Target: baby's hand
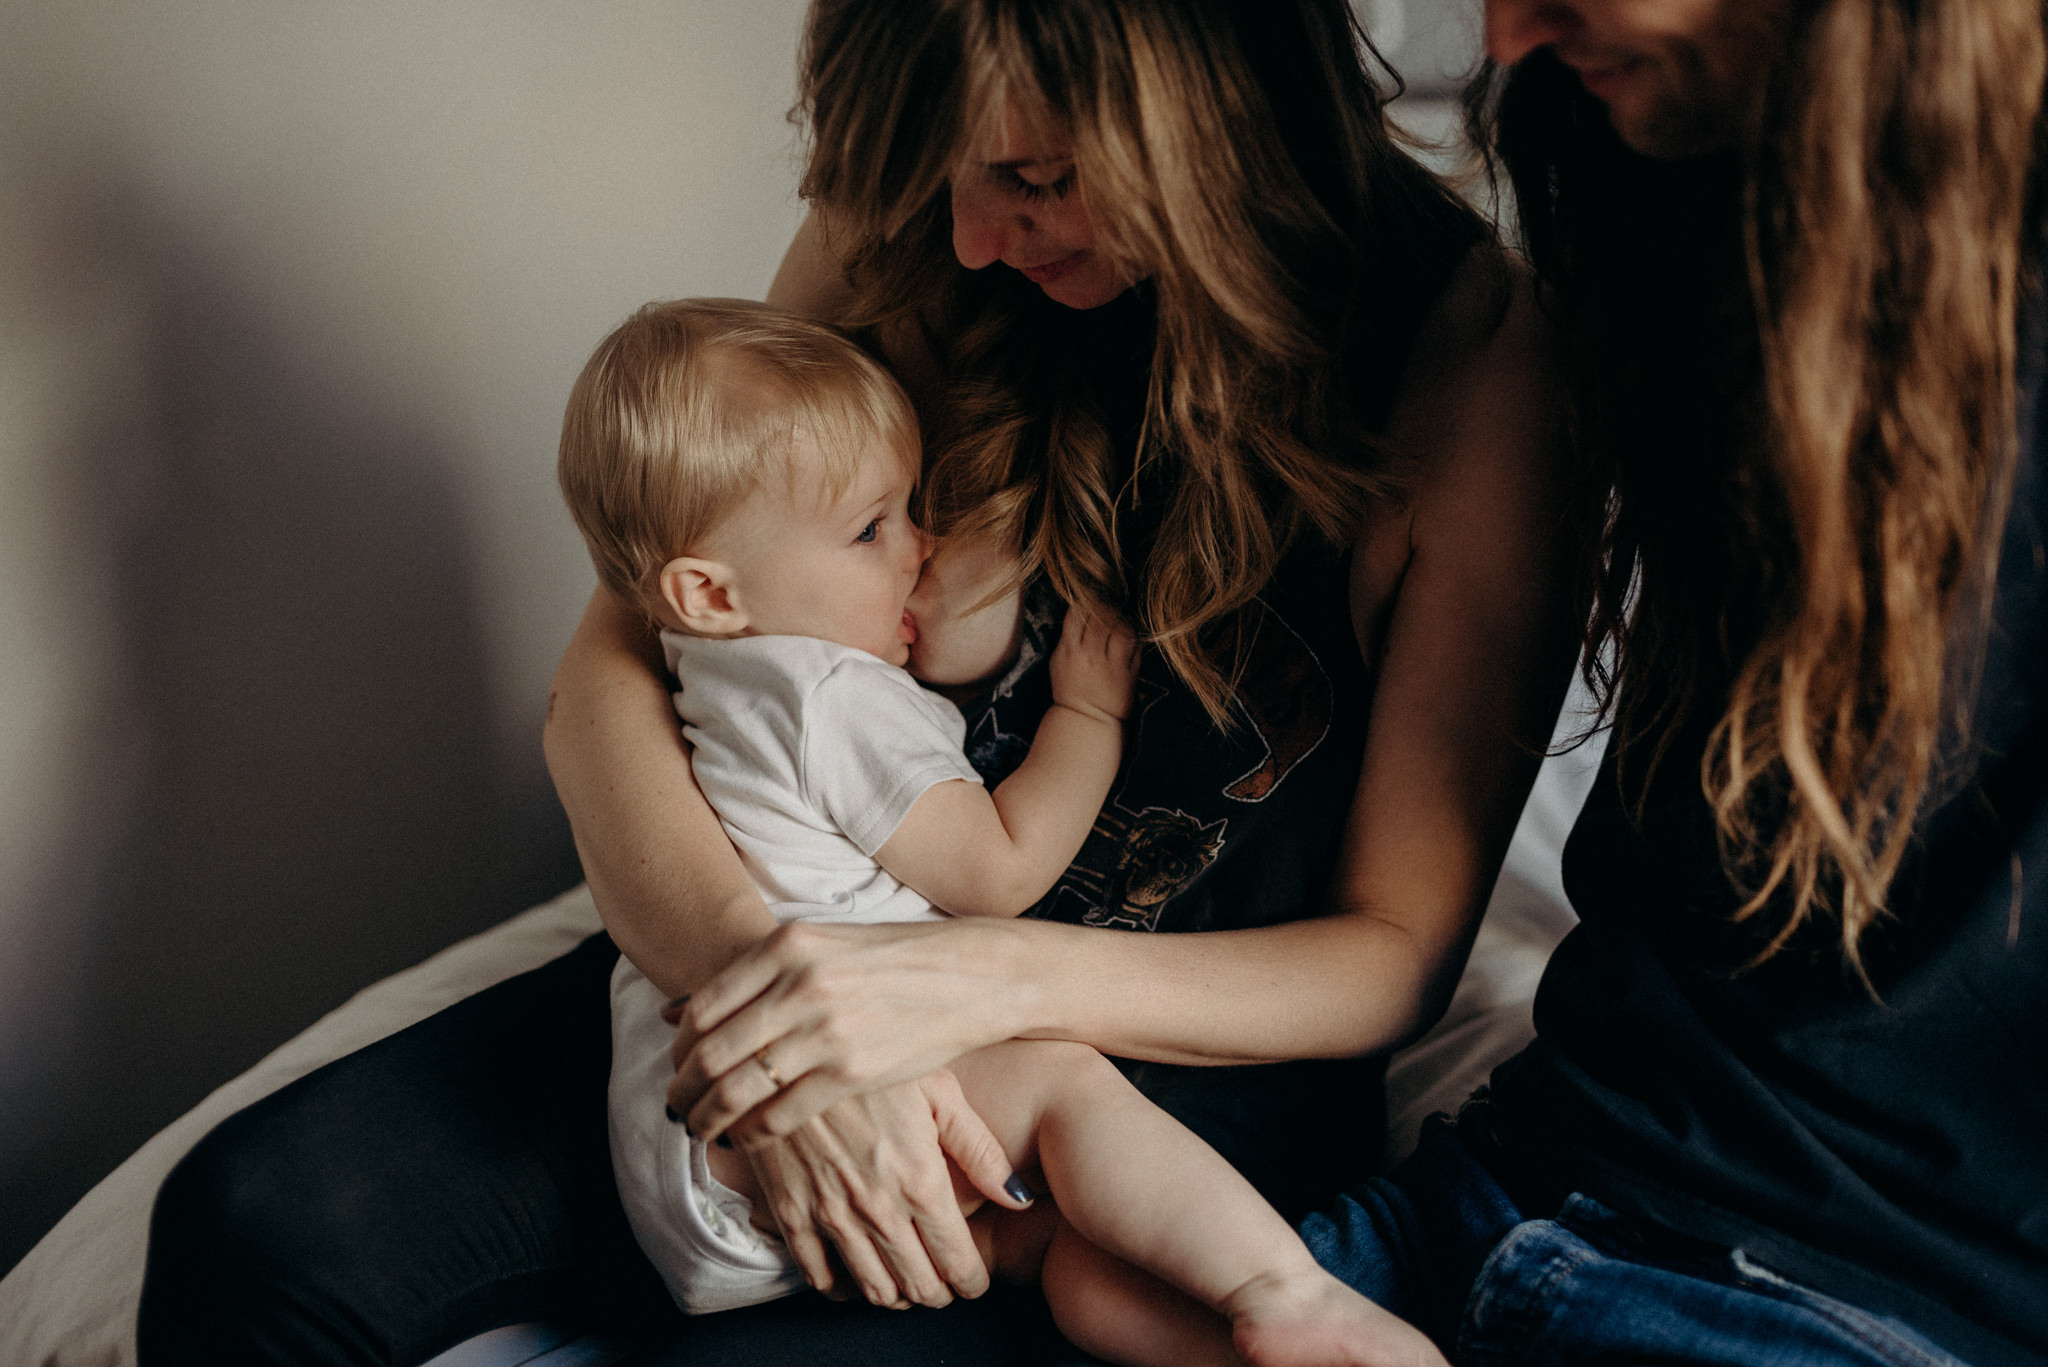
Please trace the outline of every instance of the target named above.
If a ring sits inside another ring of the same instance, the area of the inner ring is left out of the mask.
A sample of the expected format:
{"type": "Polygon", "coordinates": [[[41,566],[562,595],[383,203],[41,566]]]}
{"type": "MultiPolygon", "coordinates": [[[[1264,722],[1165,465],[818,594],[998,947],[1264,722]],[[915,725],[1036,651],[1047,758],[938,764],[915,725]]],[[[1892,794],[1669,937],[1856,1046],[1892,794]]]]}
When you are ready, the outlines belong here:
{"type": "Polygon", "coordinates": [[[1085,609],[1070,607],[1063,624],[1062,636],[1050,659],[1049,670],[1054,703],[1099,719],[1120,723],[1130,712],[1137,672],[1137,645],[1134,635],[1119,619],[1098,617],[1085,609]]]}

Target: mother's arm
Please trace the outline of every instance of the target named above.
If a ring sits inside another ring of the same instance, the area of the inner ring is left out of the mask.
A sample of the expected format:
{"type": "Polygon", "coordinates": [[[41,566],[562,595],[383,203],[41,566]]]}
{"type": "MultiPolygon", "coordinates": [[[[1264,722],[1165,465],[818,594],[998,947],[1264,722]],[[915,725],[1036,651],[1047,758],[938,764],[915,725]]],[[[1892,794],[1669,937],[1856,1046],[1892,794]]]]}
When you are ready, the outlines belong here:
{"type": "MultiPolygon", "coordinates": [[[[619,947],[666,994],[688,992],[759,941],[775,924],[694,780],[660,673],[636,614],[599,589],[557,671],[545,734],[547,757],[599,910],[619,947]]],[[[947,1156],[984,1195],[1014,1206],[1002,1187],[1012,1173],[1005,1155],[944,1071],[846,1098],[778,1137],[765,1136],[748,1151],[785,1241],[813,1285],[828,1291],[844,1288],[834,1256],[860,1294],[879,1305],[945,1304],[954,1294],[979,1295],[988,1277],[960,1212],[947,1156]]]]}
{"type": "Polygon", "coordinates": [[[1556,716],[1578,643],[1568,599],[1573,550],[1564,521],[1567,466],[1546,331],[1525,280],[1489,249],[1474,250],[1419,338],[1388,435],[1420,457],[1408,499],[1363,527],[1354,562],[1353,600],[1362,647],[1379,668],[1364,762],[1325,916],[1256,930],[1177,935],[1113,933],[1035,921],[780,929],[692,998],[677,1049],[688,1052],[671,1095],[704,1134],[741,1118],[777,1131],[854,1092],[920,1074],[972,1048],[1011,1036],[1075,1038],[1120,1055],[1196,1064],[1354,1054],[1388,1050],[1422,1032],[1446,1005],[1556,716]],[[777,1095],[738,1063],[772,1043],[779,1072],[798,1081],[777,1095]]]}
{"type": "Polygon", "coordinates": [[[592,598],[555,675],[544,733],[544,750],[559,797],[570,816],[577,851],[607,929],[623,953],[666,995],[679,996],[694,989],[773,930],[776,923],[746,874],[716,817],[696,786],[663,677],[654,637],[638,613],[600,586],[592,598]]]}
{"type": "MultiPolygon", "coordinates": [[[[638,613],[601,586],[595,592],[560,664],[552,687],[544,733],[546,762],[571,821],[577,849],[606,928],[622,951],[660,990],[671,997],[690,992],[774,929],[776,925],[693,778],[668,691],[655,633],[638,613]]],[[[848,288],[824,255],[822,231],[814,215],[803,223],[768,294],[771,302],[818,317],[833,317],[846,307],[848,288]]]]}
{"type": "MultiPolygon", "coordinates": [[[[672,996],[692,991],[770,933],[776,925],[692,776],[651,632],[633,609],[598,588],[554,677],[544,738],[546,756],[597,905],[616,944],[659,989],[672,996]]],[[[832,1290],[837,1282],[826,1240],[864,1297],[881,1304],[944,1304],[955,1290],[971,1297],[986,1287],[988,1277],[961,1217],[947,1156],[985,1196],[1016,1205],[1002,1189],[1011,1174],[1003,1152],[942,1071],[843,1100],[780,1137],[762,1136],[749,1150],[778,1224],[812,1285],[832,1290]]],[[[808,223],[770,297],[814,312],[832,308],[832,278],[815,269],[817,229],[808,223]]]]}

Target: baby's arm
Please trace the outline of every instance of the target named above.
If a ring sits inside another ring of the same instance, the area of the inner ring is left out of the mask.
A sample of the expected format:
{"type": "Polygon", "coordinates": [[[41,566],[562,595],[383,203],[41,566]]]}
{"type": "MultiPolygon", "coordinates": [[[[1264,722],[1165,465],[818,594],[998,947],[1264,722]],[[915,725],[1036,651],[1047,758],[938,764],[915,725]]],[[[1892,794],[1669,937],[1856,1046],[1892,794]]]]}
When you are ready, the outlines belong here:
{"type": "Polygon", "coordinates": [[[1054,703],[1041,721],[1027,757],[1017,770],[991,793],[977,784],[956,780],[936,784],[919,798],[875,857],[883,868],[948,912],[965,916],[1016,916],[1046,893],[1079,851],[1107,795],[1121,758],[1123,720],[1130,707],[1136,672],[1136,647],[1129,630],[1071,609],[1049,665],[1054,703]]]}

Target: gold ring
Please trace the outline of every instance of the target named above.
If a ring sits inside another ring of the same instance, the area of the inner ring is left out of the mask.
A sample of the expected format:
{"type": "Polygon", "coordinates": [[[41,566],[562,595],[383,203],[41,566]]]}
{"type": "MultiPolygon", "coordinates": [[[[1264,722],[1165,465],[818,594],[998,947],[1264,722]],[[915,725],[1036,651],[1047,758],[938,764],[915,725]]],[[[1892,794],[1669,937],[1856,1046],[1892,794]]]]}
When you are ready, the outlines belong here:
{"type": "Polygon", "coordinates": [[[789,1086],[768,1060],[766,1056],[766,1046],[753,1055],[753,1059],[761,1068],[778,1092],[789,1086]]]}

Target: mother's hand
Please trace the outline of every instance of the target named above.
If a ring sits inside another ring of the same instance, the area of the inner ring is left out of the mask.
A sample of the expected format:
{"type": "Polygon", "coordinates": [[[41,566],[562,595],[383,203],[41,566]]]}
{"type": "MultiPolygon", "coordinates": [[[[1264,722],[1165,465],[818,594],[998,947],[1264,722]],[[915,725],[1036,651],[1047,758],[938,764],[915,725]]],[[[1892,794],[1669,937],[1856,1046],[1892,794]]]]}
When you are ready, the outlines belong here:
{"type": "Polygon", "coordinates": [[[942,1069],[917,1080],[849,1097],[780,1137],[742,1125],[733,1138],[750,1159],[769,1213],[810,1284],[827,1294],[844,1294],[831,1257],[834,1252],[860,1294],[874,1304],[893,1307],[946,1305],[955,1293],[973,1299],[988,1287],[988,1275],[965,1222],[948,1160],[982,1193],[1014,1210],[1026,1204],[1005,1188],[1015,1180],[1009,1160],[987,1127],[965,1101],[951,1073],[942,1069]]]}
{"type": "Polygon", "coordinates": [[[848,1097],[923,1077],[969,1051],[1019,1035],[1028,1020],[1031,989],[1023,944],[1029,929],[1010,921],[956,920],[888,925],[791,924],[780,927],[699,989],[681,1009],[672,1056],[677,1068],[668,1101],[700,1138],[713,1139],[744,1118],[748,1131],[786,1135],[848,1097]]]}

